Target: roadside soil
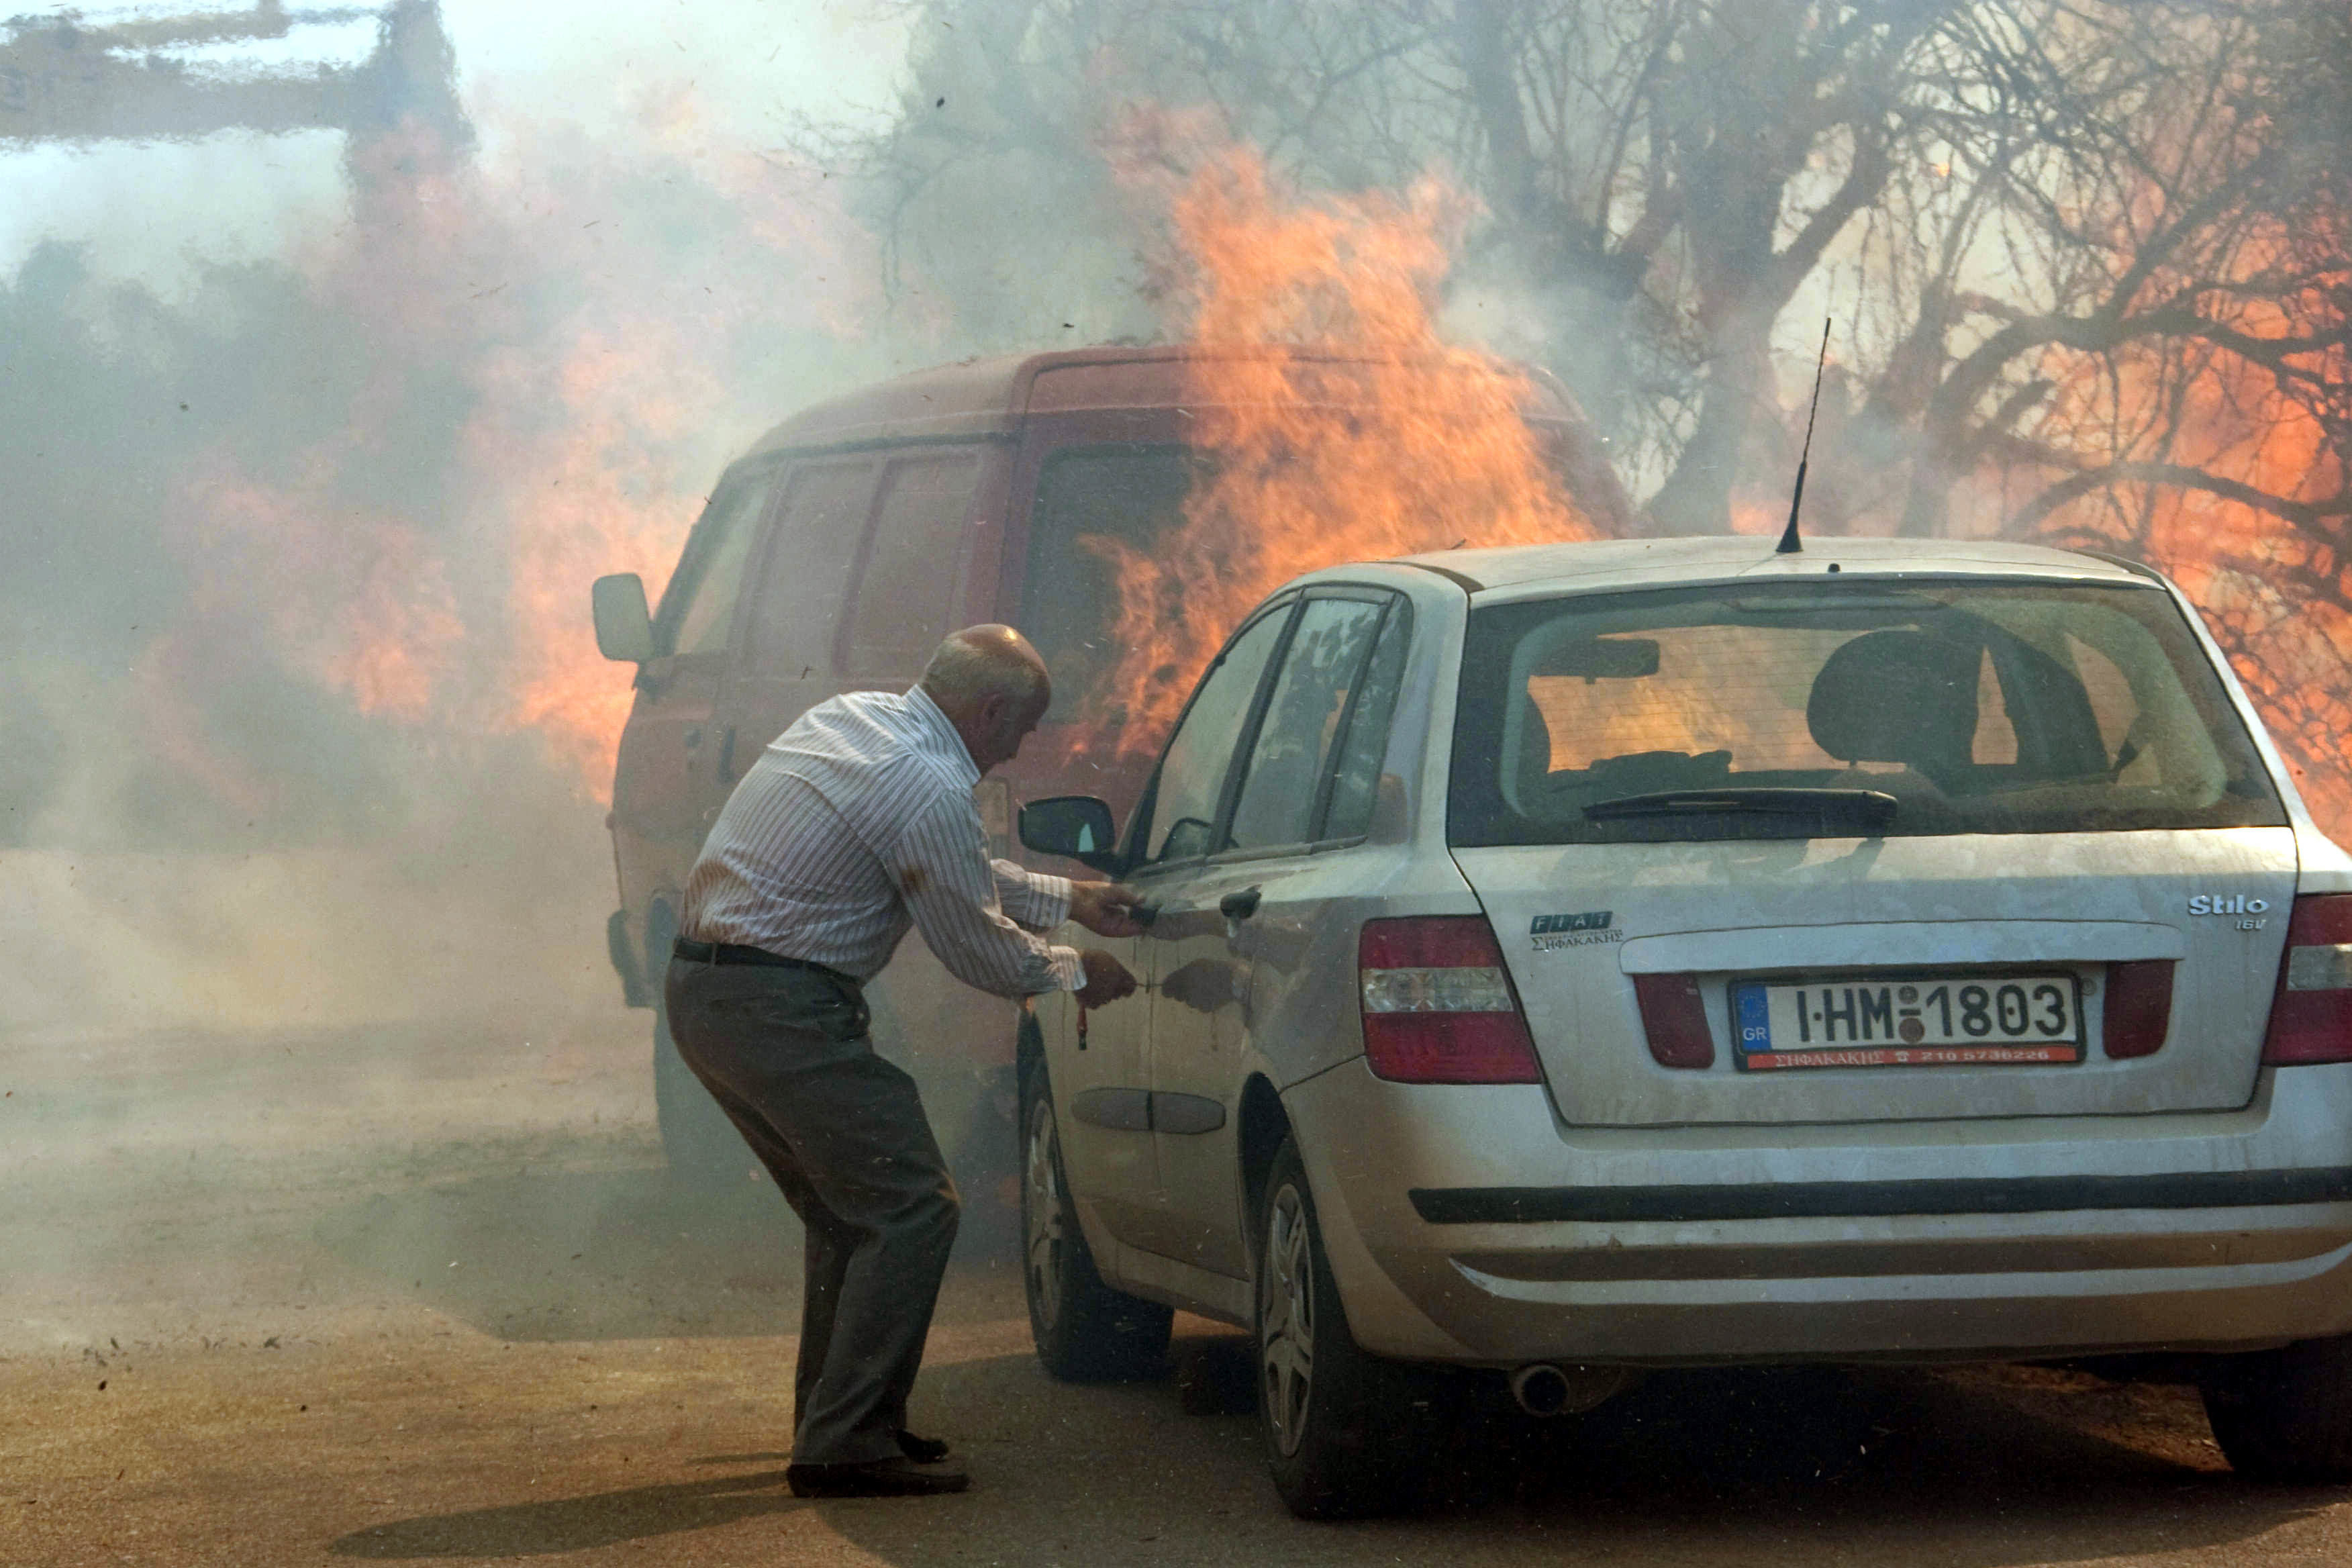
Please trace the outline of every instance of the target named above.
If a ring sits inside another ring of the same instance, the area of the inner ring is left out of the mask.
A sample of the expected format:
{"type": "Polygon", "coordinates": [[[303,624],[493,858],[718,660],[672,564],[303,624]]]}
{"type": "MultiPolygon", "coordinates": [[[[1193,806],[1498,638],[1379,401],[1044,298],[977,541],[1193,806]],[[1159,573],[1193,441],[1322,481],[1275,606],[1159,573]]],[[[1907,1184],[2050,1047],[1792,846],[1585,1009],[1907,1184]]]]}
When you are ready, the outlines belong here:
{"type": "Polygon", "coordinates": [[[0,1564],[306,1564],[344,1560],[811,1564],[1638,1563],[1736,1564],[2344,1563],[2352,1561],[2352,1492],[2253,1488],[2227,1473],[2192,1393],[2032,1368],[1721,1373],[1662,1375],[1587,1417],[1540,1425],[1496,1416],[1433,1459],[1444,1500],[1417,1518],[1329,1527],[1291,1521],[1265,1480],[1239,1336],[1181,1318],[1170,1377],[1131,1385],[1063,1387],[1037,1369],[990,1170],[966,1180],[975,1219],[945,1293],[915,1412],[919,1427],[952,1437],[976,1477],[961,1498],[801,1502],[784,1488],[798,1287],[797,1229],[765,1181],[682,1192],[662,1172],[645,1072],[643,1016],[597,1013],[527,1028],[489,1023],[259,1037],[176,1036],[0,1047],[0,1564]]]}

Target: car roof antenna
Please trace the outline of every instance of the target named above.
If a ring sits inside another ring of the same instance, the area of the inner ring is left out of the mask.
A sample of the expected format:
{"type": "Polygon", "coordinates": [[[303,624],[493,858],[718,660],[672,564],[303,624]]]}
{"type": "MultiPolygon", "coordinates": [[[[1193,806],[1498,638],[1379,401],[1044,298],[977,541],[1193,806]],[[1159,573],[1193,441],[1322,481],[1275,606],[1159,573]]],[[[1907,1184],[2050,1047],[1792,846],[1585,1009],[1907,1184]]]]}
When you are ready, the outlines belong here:
{"type": "Polygon", "coordinates": [[[1801,552],[1802,547],[1799,531],[1799,519],[1809,458],[1811,440],[1817,413],[1822,377],[1832,325],[1831,319],[1825,318],[1823,337],[1817,361],[1815,379],[1800,465],[1797,474],[1789,521],[1775,551],[1779,554],[1801,552]]]}

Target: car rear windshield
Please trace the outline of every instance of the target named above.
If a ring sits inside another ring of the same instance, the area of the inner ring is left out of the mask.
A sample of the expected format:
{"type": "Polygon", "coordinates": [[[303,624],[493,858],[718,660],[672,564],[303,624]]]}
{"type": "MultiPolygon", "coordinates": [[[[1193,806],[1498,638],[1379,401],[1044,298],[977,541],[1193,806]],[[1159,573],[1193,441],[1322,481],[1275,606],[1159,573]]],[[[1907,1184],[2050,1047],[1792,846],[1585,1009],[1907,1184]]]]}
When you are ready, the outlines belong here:
{"type": "Polygon", "coordinates": [[[1474,608],[1468,623],[1448,802],[1450,842],[1468,846],[1740,838],[2063,832],[2284,825],[2284,806],[2218,677],[2170,597],[2156,586],[2053,584],[2000,580],[1887,583],[1857,580],[1566,597],[1474,608]]]}

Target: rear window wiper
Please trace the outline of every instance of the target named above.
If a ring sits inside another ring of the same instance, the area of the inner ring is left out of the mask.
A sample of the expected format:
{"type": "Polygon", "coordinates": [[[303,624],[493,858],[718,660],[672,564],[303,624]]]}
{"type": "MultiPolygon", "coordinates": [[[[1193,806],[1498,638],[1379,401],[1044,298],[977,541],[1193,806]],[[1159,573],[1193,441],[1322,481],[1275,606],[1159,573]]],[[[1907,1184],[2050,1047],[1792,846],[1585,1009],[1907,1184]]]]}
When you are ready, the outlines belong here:
{"type": "Polygon", "coordinates": [[[1584,805],[1581,812],[1588,820],[1599,821],[1679,815],[1732,814],[1845,820],[1868,827],[1882,827],[1894,821],[1898,804],[1895,797],[1884,792],[1856,788],[1735,787],[1658,791],[1608,799],[1584,805]]]}

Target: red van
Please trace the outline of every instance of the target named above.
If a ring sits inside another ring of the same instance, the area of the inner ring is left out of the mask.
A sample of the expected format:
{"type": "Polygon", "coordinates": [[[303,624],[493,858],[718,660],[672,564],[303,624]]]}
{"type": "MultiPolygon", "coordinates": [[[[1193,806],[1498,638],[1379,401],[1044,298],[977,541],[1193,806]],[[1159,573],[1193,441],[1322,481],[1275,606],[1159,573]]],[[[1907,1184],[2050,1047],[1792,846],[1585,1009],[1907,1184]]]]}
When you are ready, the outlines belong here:
{"type": "MultiPolygon", "coordinates": [[[[1053,668],[1057,705],[1019,760],[979,785],[982,810],[1002,854],[1012,855],[1014,800],[1079,792],[1127,805],[1149,753],[1129,767],[1073,764],[1076,700],[1103,665],[1118,602],[1106,566],[1076,540],[1104,534],[1145,550],[1173,521],[1207,455],[1190,442],[1200,350],[1168,346],[1096,348],[977,361],[908,374],[809,408],[779,425],[725,470],[655,611],[635,574],[600,578],[593,595],[600,650],[637,665],[635,702],[620,744],[611,817],[621,903],[609,922],[609,949],[630,1005],[656,1008],[656,1085],[662,1135],[674,1169],[739,1176],[749,1164],[735,1133],[677,1058],[657,1007],[684,879],[733,784],[765,744],[811,705],[846,689],[908,688],[946,631],[986,621],[1020,626],[1053,668]]],[[[877,1045],[904,1041],[929,1056],[926,1087],[944,1126],[987,1106],[974,1092],[975,1068],[1012,1061],[1011,1012],[999,1039],[973,1037],[971,997],[915,942],[872,989],[877,1045]]],[[[1526,415],[1583,513],[1614,531],[1629,509],[1571,402],[1550,378],[1531,372],[1537,394],[1526,415]]],[[[1348,362],[1335,359],[1314,396],[1348,399],[1348,362]]]]}

